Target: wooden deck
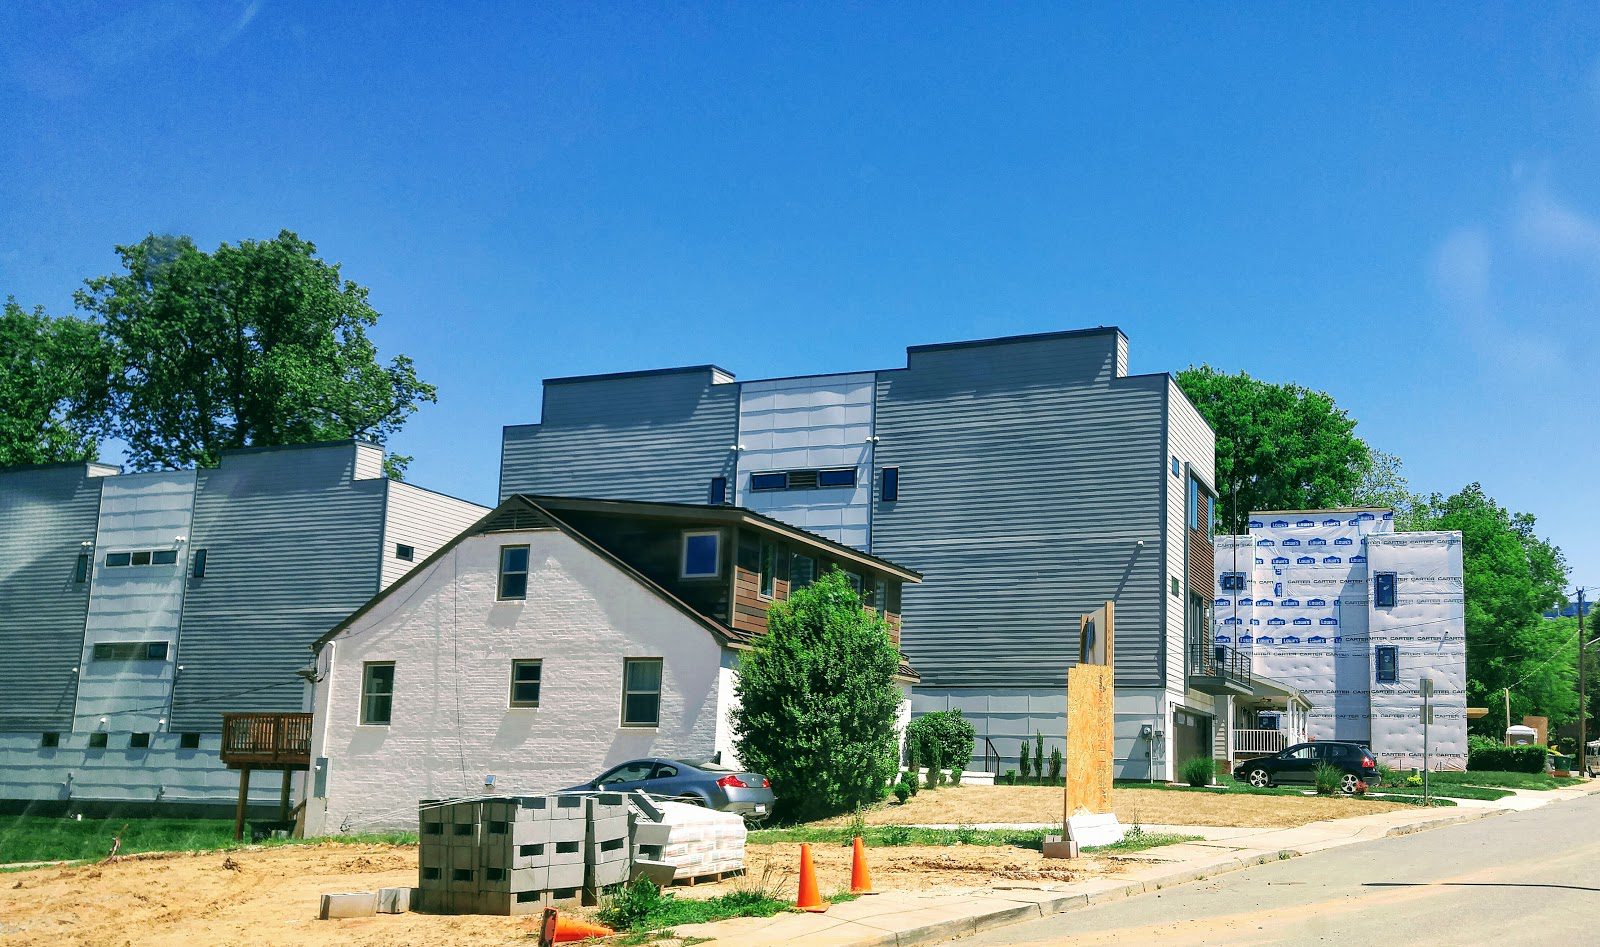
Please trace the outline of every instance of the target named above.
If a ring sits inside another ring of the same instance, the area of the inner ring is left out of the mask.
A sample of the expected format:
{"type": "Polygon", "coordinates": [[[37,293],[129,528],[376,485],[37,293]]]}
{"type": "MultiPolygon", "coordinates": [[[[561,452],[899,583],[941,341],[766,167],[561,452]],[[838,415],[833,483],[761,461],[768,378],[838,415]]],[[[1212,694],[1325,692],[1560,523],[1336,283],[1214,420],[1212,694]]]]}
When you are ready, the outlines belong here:
{"type": "Polygon", "coordinates": [[[231,769],[270,769],[296,771],[309,770],[312,729],[312,713],[223,713],[221,760],[231,769]]]}

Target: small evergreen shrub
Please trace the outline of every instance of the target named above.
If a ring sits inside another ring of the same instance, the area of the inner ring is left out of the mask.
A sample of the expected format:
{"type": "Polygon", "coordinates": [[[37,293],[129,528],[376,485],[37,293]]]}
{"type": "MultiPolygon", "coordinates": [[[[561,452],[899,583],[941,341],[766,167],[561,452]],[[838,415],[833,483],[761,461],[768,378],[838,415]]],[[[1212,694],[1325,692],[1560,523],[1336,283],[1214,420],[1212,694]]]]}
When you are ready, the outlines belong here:
{"type": "Polygon", "coordinates": [[[1008,768],[997,781],[1007,785],[1017,785],[1018,781],[1017,770],[1008,768]]]}
{"type": "Polygon", "coordinates": [[[1192,787],[1200,787],[1209,786],[1215,778],[1216,772],[1215,760],[1210,757],[1198,756],[1184,762],[1181,767],[1181,774],[1184,780],[1192,787]]]}
{"type": "Polygon", "coordinates": [[[926,788],[933,789],[939,786],[942,774],[940,752],[936,746],[928,746],[926,757],[926,788]]]}
{"type": "Polygon", "coordinates": [[[925,748],[936,748],[939,760],[947,767],[959,764],[964,765],[972,758],[976,741],[976,731],[974,726],[964,718],[960,710],[929,712],[913,719],[907,729],[908,742],[914,740],[925,748]]]}
{"type": "Polygon", "coordinates": [[[1314,775],[1314,783],[1317,793],[1321,795],[1332,795],[1338,793],[1343,773],[1338,767],[1323,763],[1317,766],[1314,775]]]}
{"type": "Polygon", "coordinates": [[[1049,762],[1049,780],[1052,785],[1058,783],[1062,778],[1064,766],[1064,757],[1060,747],[1055,747],[1051,750],[1049,762]]]}
{"type": "Polygon", "coordinates": [[[1036,781],[1042,783],[1044,775],[1045,758],[1044,745],[1044,739],[1041,732],[1036,729],[1033,763],[1036,781]]]}
{"type": "Polygon", "coordinates": [[[954,787],[960,787],[963,775],[963,771],[962,766],[958,765],[951,768],[949,772],[949,784],[954,787]]]}
{"type": "Polygon", "coordinates": [[[1028,740],[1024,739],[1020,743],[1019,759],[1019,763],[1021,774],[1021,782],[1025,784],[1028,780],[1030,771],[1030,746],[1028,740]]]}
{"type": "Polygon", "coordinates": [[[897,801],[903,805],[908,801],[912,794],[912,790],[904,779],[894,785],[893,790],[893,794],[897,801]]]}

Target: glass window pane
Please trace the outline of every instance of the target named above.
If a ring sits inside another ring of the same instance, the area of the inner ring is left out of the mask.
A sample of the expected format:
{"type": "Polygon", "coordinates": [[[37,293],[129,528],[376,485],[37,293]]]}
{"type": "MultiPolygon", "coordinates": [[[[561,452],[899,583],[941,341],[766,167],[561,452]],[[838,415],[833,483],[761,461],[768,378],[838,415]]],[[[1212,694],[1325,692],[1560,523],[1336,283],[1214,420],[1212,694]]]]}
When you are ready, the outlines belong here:
{"type": "Polygon", "coordinates": [[[503,599],[524,599],[526,596],[527,578],[526,574],[509,573],[502,576],[499,597],[503,599]]]}
{"type": "Polygon", "coordinates": [[[897,467],[886,467],[882,469],[881,500],[888,502],[898,501],[898,491],[899,471],[897,467]]]}
{"type": "Polygon", "coordinates": [[[152,564],[159,565],[164,565],[175,564],[177,557],[176,550],[157,550],[152,553],[152,564]]]}
{"type": "Polygon", "coordinates": [[[109,567],[114,567],[129,566],[131,559],[130,553],[122,552],[124,553],[110,553],[105,556],[105,565],[109,567]]]}
{"type": "Polygon", "coordinates": [[[131,564],[135,566],[143,566],[151,564],[151,551],[137,551],[131,554],[131,564]]]}
{"type": "Polygon", "coordinates": [[[719,557],[720,535],[715,533],[685,534],[683,541],[683,552],[682,575],[686,577],[695,577],[716,576],[719,572],[719,557]]]}
{"type": "Polygon", "coordinates": [[[818,487],[853,487],[856,483],[857,472],[855,468],[824,470],[817,472],[818,487]]]}
{"type": "Polygon", "coordinates": [[[769,542],[763,542],[761,549],[760,574],[759,592],[763,596],[770,596],[774,595],[776,572],[777,546],[769,542]]]}
{"type": "Polygon", "coordinates": [[[658,695],[650,693],[648,694],[631,694],[626,697],[625,710],[625,723],[639,725],[654,725],[659,723],[658,714],[658,695]]]}
{"type": "Polygon", "coordinates": [[[205,576],[207,565],[207,550],[203,548],[196,550],[193,557],[193,567],[192,574],[194,578],[201,578],[205,576]]]}
{"type": "Polygon", "coordinates": [[[792,557],[790,567],[791,595],[794,591],[808,586],[815,581],[816,561],[811,557],[797,554],[792,557]]]}
{"type": "Polygon", "coordinates": [[[654,659],[645,660],[631,660],[627,662],[626,689],[631,692],[638,691],[659,691],[661,676],[661,661],[654,659]]]}
{"type": "Polygon", "coordinates": [[[750,489],[754,491],[775,490],[782,490],[787,488],[788,482],[787,472],[777,472],[773,473],[756,473],[751,475],[750,489]]]}
{"type": "Polygon", "coordinates": [[[503,572],[527,572],[529,564],[529,548],[525,546],[511,546],[502,549],[501,568],[503,572]]]}

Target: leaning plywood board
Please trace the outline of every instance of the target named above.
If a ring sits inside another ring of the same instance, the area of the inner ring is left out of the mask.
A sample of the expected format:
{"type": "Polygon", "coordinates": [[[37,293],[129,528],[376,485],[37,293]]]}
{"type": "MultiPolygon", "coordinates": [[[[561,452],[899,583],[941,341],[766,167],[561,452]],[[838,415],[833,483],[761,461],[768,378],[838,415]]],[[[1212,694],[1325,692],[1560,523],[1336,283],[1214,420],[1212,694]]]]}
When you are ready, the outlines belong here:
{"type": "Polygon", "coordinates": [[[1114,698],[1114,670],[1112,666],[1081,664],[1069,669],[1067,699],[1067,746],[1065,803],[1064,820],[1081,811],[1100,814],[1112,812],[1111,784],[1113,760],[1114,698]]]}

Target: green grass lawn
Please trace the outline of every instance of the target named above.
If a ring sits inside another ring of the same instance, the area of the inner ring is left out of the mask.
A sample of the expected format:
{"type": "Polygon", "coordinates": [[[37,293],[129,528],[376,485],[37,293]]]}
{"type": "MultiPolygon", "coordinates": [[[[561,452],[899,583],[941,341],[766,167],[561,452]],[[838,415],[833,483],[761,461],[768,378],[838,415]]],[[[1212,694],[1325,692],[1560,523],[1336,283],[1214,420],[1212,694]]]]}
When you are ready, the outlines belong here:
{"type": "Polygon", "coordinates": [[[1430,781],[1444,784],[1495,787],[1511,789],[1547,790],[1583,784],[1584,780],[1576,777],[1558,778],[1545,773],[1525,773],[1494,771],[1473,771],[1455,772],[1436,772],[1430,775],[1430,781]]]}
{"type": "MultiPolygon", "coordinates": [[[[1430,776],[1430,788],[1434,796],[1460,799],[1493,800],[1515,795],[1511,790],[1441,783],[1435,783],[1430,776]]],[[[1374,788],[1373,792],[1396,796],[1419,797],[1423,796],[1423,788],[1419,786],[1385,786],[1374,788]]]]}
{"type": "MultiPolygon", "coordinates": [[[[1040,850],[1047,831],[1014,829],[985,830],[966,827],[943,829],[891,825],[867,826],[859,831],[867,847],[972,845],[1003,847],[1007,846],[1040,850]]],[[[748,840],[750,844],[808,843],[850,845],[856,832],[848,827],[799,827],[795,828],[758,830],[750,833],[748,840]]],[[[1091,851],[1129,852],[1195,840],[1202,836],[1140,832],[1112,845],[1085,849],[1091,851]]]]}
{"type": "MultiPolygon", "coordinates": [[[[155,851],[197,851],[239,847],[233,838],[232,820],[135,818],[115,819],[74,819],[25,816],[0,816],[0,863],[65,860],[92,860],[105,857],[110,851],[114,836],[122,836],[121,854],[155,851]]],[[[415,833],[385,833],[381,834],[338,836],[336,842],[415,844],[415,833]]],[[[266,844],[303,844],[321,839],[274,840],[266,844]]]]}

